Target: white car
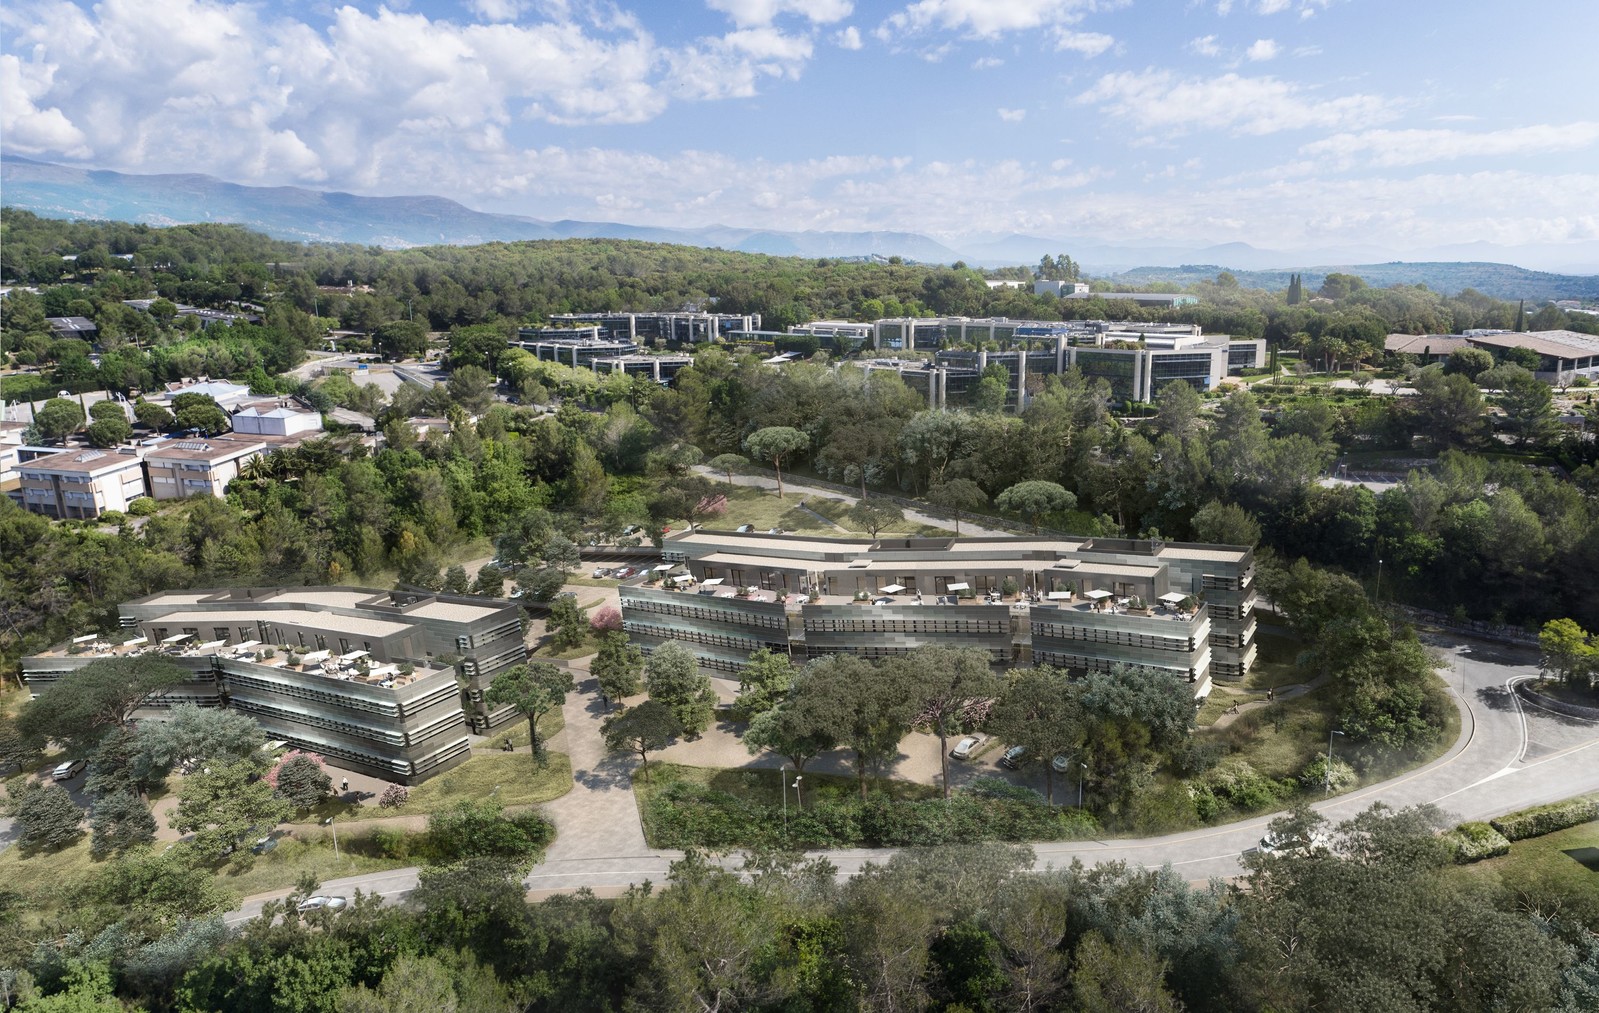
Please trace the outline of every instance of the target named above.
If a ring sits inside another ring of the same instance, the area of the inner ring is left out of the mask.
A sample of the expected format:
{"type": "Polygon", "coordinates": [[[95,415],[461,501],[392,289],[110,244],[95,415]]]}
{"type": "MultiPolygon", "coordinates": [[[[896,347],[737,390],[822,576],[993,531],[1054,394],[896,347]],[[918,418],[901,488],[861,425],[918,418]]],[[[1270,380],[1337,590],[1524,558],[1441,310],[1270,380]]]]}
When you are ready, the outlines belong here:
{"type": "Polygon", "coordinates": [[[348,902],[347,898],[336,896],[328,896],[318,895],[310,897],[299,903],[296,909],[300,912],[306,912],[326,909],[332,911],[341,910],[347,906],[348,902]]]}
{"type": "Polygon", "coordinates": [[[1054,772],[1058,774],[1066,774],[1069,770],[1071,766],[1071,757],[1064,755],[1056,755],[1051,761],[1051,766],[1054,772]]]}
{"type": "Polygon", "coordinates": [[[959,760],[967,760],[982,741],[978,736],[968,736],[961,739],[950,753],[952,757],[959,760]]]}
{"type": "Polygon", "coordinates": [[[62,763],[55,768],[52,776],[55,781],[68,781],[77,776],[86,766],[86,761],[81,760],[70,760],[62,763]]]}

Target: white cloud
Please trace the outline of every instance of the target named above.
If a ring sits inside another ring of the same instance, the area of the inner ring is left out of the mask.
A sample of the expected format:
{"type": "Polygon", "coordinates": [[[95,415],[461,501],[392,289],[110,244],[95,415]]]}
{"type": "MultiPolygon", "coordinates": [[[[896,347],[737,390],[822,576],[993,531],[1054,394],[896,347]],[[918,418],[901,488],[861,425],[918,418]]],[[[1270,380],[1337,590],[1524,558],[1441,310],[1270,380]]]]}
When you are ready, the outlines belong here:
{"type": "Polygon", "coordinates": [[[1005,60],[997,57],[983,57],[974,61],[971,65],[971,69],[980,71],[984,70],[993,69],[1004,65],[1005,60]]]}
{"type": "Polygon", "coordinates": [[[1250,61],[1259,62],[1268,61],[1278,56],[1279,48],[1276,42],[1270,39],[1257,39],[1246,51],[1246,56],[1250,61]]]}
{"type": "Polygon", "coordinates": [[[1357,133],[1343,133],[1303,145],[1298,151],[1309,158],[1330,160],[1341,168],[1363,165],[1394,167],[1417,165],[1435,161],[1525,154],[1529,152],[1549,153],[1582,150],[1599,143],[1599,121],[1581,121],[1567,124],[1542,124],[1478,133],[1445,129],[1374,130],[1357,133]]]}
{"type": "Polygon", "coordinates": [[[1026,114],[1026,110],[1018,108],[1015,109],[1002,107],[996,110],[998,115],[1002,121],[1009,122],[1020,122],[1025,119],[1026,114]]]}
{"type": "MultiPolygon", "coordinates": [[[[342,5],[321,28],[281,16],[276,5],[220,0],[102,0],[86,10],[67,0],[16,0],[0,10],[7,51],[0,68],[0,130],[7,150],[136,171],[204,170],[242,182],[329,182],[341,187],[396,192],[398,170],[423,146],[454,148],[483,159],[510,146],[506,138],[520,120],[564,124],[629,124],[658,117],[672,98],[711,99],[755,94],[761,82],[796,78],[813,56],[813,37],[758,24],[675,48],[663,47],[630,13],[613,7],[567,6],[557,0],[474,0],[481,17],[523,16],[519,23],[452,21],[380,7],[370,12],[342,5]]],[[[739,7],[740,16],[757,18],[761,10],[800,15],[814,22],[849,12],[848,0],[778,0],[739,7]]],[[[420,176],[425,191],[438,188],[420,176]]]]}
{"type": "MultiPolygon", "coordinates": [[[[465,0],[465,6],[485,20],[494,21],[515,21],[527,7],[523,0],[465,0]]],[[[395,8],[401,8],[405,5],[395,4],[395,8]]]]}
{"type": "Polygon", "coordinates": [[[34,62],[26,65],[13,55],[0,55],[0,124],[7,145],[29,154],[60,152],[75,158],[87,157],[90,152],[84,134],[56,107],[39,108],[34,101],[50,92],[57,65],[34,62]]]}
{"type": "Polygon", "coordinates": [[[1208,57],[1217,57],[1221,51],[1216,34],[1193,38],[1184,47],[1197,55],[1208,57]]]}
{"type": "Polygon", "coordinates": [[[1111,36],[1102,33],[1074,31],[1062,28],[1055,31],[1055,50],[1060,51],[1074,51],[1091,58],[1100,55],[1115,45],[1115,39],[1111,36]]]}
{"type": "Polygon", "coordinates": [[[1292,6],[1292,0],[1258,0],[1257,7],[1257,11],[1262,15],[1271,15],[1285,10],[1292,6]]]}
{"type": "Polygon", "coordinates": [[[759,27],[769,25],[781,14],[794,14],[805,18],[814,23],[823,24],[836,22],[848,16],[853,10],[852,0],[705,0],[710,8],[725,13],[740,27],[759,27]]]}
{"type": "Polygon", "coordinates": [[[852,25],[847,27],[836,33],[833,37],[833,42],[841,48],[848,50],[860,50],[864,45],[858,28],[852,25]]]}
{"type": "Polygon", "coordinates": [[[902,34],[938,29],[978,38],[994,38],[1008,32],[1031,30],[1047,26],[1076,23],[1088,11],[1123,5],[1121,0],[918,0],[888,18],[876,31],[881,38],[890,39],[902,34]]]}
{"type": "Polygon", "coordinates": [[[1390,119],[1394,114],[1389,101],[1374,95],[1358,94],[1323,99],[1299,85],[1269,77],[1245,77],[1231,73],[1215,78],[1178,79],[1168,71],[1107,73],[1076,101],[1101,106],[1112,115],[1128,119],[1139,131],[1174,134],[1206,129],[1225,129],[1239,135],[1263,135],[1291,129],[1350,129],[1390,119]]]}

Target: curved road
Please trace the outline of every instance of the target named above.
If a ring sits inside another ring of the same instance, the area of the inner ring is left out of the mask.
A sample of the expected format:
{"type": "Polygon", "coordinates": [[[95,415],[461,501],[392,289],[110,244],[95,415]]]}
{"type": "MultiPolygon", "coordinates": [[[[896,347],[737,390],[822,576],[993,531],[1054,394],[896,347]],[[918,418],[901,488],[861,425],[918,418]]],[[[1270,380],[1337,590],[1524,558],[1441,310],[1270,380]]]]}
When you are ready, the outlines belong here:
{"type": "MultiPolygon", "coordinates": [[[[1599,790],[1599,727],[1523,705],[1509,686],[1537,674],[1535,652],[1454,637],[1429,637],[1446,656],[1448,685],[1462,716],[1461,737],[1448,753],[1425,766],[1314,806],[1333,822],[1347,819],[1377,801],[1395,807],[1435,802],[1456,820],[1483,819],[1509,811],[1599,790]]],[[[524,880],[532,896],[586,887],[611,893],[644,880],[662,882],[678,852],[653,850],[644,845],[626,775],[591,742],[575,735],[569,742],[580,789],[548,805],[561,833],[546,859],[524,880]]],[[[1170,863],[1189,880],[1238,875],[1240,853],[1258,842],[1270,815],[1232,824],[1153,838],[1034,843],[1038,868],[1061,867],[1078,858],[1087,864],[1118,860],[1151,868],[1170,863]]],[[[416,885],[418,869],[412,868],[329,881],[323,891],[346,894],[356,889],[394,899],[406,897],[416,885]]],[[[845,849],[822,853],[847,877],[870,861],[881,861],[887,852],[873,849],[845,849]]],[[[225,919],[234,926],[259,913],[263,901],[288,893],[284,890],[251,899],[225,919]]],[[[583,720],[588,701],[580,699],[568,703],[568,728],[583,720]]]]}

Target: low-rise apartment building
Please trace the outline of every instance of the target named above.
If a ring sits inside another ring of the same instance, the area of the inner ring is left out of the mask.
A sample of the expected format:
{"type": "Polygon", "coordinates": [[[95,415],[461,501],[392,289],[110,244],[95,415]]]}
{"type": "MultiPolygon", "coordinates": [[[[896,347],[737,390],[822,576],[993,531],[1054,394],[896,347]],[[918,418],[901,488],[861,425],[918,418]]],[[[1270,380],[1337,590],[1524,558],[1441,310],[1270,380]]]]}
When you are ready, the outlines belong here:
{"type": "Polygon", "coordinates": [[[276,448],[278,442],[269,442],[259,437],[222,436],[165,441],[151,448],[145,456],[150,495],[159,501],[201,496],[222,497],[229,482],[238,476],[245,463],[276,448]]]}
{"type": "Polygon", "coordinates": [[[234,707],[253,716],[269,736],[324,755],[334,765],[412,784],[465,760],[470,752],[469,732],[484,731],[518,717],[510,708],[489,709],[483,693],[495,674],[526,659],[519,605],[502,600],[341,587],[295,587],[164,592],[123,604],[117,636],[88,636],[22,661],[23,678],[33,693],[99,658],[154,651],[194,673],[192,681],[144,704],[140,714],[155,719],[178,702],[234,707]]]}
{"type": "Polygon", "coordinates": [[[1255,659],[1254,566],[1250,548],[1123,539],[981,538],[827,539],[700,530],[671,536],[665,542],[658,586],[623,587],[619,596],[625,632],[647,652],[670,639],[687,643],[707,670],[736,673],[758,647],[787,652],[798,661],[840,652],[882,658],[932,644],[980,646],[996,664],[1051,664],[1082,672],[1123,664],[1172,674],[1194,684],[1198,697],[1208,693],[1211,678],[1242,679],[1255,659]]]}
{"type": "Polygon", "coordinates": [[[35,458],[17,465],[21,502],[25,509],[56,519],[93,519],[108,511],[126,511],[132,500],[148,494],[142,459],[143,448],[123,447],[115,449],[71,449],[35,458]]]}

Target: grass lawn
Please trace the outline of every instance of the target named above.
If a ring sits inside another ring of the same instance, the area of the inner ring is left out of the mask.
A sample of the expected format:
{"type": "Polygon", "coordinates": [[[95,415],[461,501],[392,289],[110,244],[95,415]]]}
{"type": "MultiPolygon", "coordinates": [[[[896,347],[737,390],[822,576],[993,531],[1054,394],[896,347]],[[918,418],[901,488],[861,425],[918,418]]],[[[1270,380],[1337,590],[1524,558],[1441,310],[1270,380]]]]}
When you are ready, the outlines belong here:
{"type": "MultiPolygon", "coordinates": [[[[261,856],[250,855],[248,864],[225,863],[217,872],[217,883],[242,897],[295,886],[303,874],[315,874],[319,882],[367,873],[384,871],[415,864],[414,860],[389,859],[354,853],[348,848],[341,848],[336,859],[331,839],[318,834],[314,839],[281,838],[277,847],[261,856]]],[[[341,845],[356,835],[340,834],[341,845]]]]}
{"type": "Polygon", "coordinates": [[[390,809],[330,802],[318,807],[305,823],[313,823],[332,814],[342,823],[431,813],[461,798],[484,799],[492,796],[508,807],[544,803],[566,794],[572,788],[572,772],[569,758],[565,753],[548,752],[544,767],[538,767],[528,753],[478,754],[462,764],[411,789],[408,802],[403,806],[390,809]]]}
{"type": "MultiPolygon", "coordinates": [[[[502,725],[480,748],[503,748],[502,743],[508,739],[514,746],[525,746],[529,744],[530,738],[526,718],[518,718],[513,721],[502,725]]],[[[551,737],[564,729],[564,714],[562,709],[557,707],[544,715],[539,722],[539,729],[541,740],[547,743],[551,737]]]]}
{"type": "Polygon", "coordinates": [[[1267,688],[1277,688],[1302,682],[1303,678],[1294,665],[1295,659],[1304,649],[1304,644],[1295,636],[1261,631],[1257,635],[1257,657],[1242,685],[1245,689],[1257,691],[1262,695],[1267,688]]]}
{"type": "Polygon", "coordinates": [[[530,656],[537,659],[568,661],[597,653],[599,646],[593,635],[586,635],[584,641],[576,647],[556,651],[551,640],[547,638],[541,640],[537,647],[530,651],[530,656]]]}
{"type": "MultiPolygon", "coordinates": [[[[1229,758],[1245,760],[1268,778],[1296,777],[1314,757],[1325,754],[1330,730],[1336,726],[1331,688],[1325,685],[1302,695],[1277,701],[1271,705],[1241,714],[1236,720],[1223,729],[1199,728],[1195,733],[1196,738],[1223,742],[1229,748],[1229,758]]],[[[1426,748],[1388,753],[1364,773],[1357,786],[1369,785],[1432,761],[1453,746],[1460,733],[1459,713],[1451,707],[1448,722],[1436,742],[1426,748]]],[[[1348,750],[1346,742],[1334,743],[1335,756],[1348,750]]]]}
{"type": "MultiPolygon", "coordinates": [[[[1552,897],[1560,897],[1569,914],[1592,925],[1599,924],[1599,821],[1593,821],[1550,834],[1514,842],[1509,854],[1458,867],[1455,873],[1469,879],[1493,881],[1515,894],[1536,901],[1552,897]]],[[[1546,909],[1553,905],[1539,904],[1546,909]]]]}

